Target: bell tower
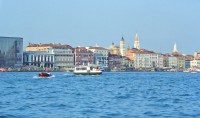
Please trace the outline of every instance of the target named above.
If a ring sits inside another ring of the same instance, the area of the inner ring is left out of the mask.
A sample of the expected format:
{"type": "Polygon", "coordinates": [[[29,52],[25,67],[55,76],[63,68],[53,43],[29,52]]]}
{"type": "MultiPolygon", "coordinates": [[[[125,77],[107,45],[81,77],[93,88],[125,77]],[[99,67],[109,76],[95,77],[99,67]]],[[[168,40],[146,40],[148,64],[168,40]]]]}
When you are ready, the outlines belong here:
{"type": "Polygon", "coordinates": [[[134,44],[134,48],[139,49],[140,49],[140,44],[138,34],[136,33],[134,44]]]}
{"type": "Polygon", "coordinates": [[[176,43],[174,44],[173,53],[178,53],[177,47],[176,43]]]}
{"type": "Polygon", "coordinates": [[[121,56],[125,56],[125,42],[123,37],[122,35],[122,39],[120,41],[120,52],[121,56]]]}

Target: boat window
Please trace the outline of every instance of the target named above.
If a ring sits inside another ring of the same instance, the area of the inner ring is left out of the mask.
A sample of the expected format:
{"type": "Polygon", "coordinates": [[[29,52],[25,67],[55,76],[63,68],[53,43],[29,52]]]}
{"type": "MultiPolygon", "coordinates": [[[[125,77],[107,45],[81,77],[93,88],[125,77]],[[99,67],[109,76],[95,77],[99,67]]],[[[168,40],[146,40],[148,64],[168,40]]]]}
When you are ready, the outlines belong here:
{"type": "Polygon", "coordinates": [[[82,70],[87,70],[87,68],[85,67],[83,67],[82,70]]]}
{"type": "Polygon", "coordinates": [[[79,67],[81,68],[76,68],[76,70],[87,70],[87,68],[85,67],[79,67]]]}

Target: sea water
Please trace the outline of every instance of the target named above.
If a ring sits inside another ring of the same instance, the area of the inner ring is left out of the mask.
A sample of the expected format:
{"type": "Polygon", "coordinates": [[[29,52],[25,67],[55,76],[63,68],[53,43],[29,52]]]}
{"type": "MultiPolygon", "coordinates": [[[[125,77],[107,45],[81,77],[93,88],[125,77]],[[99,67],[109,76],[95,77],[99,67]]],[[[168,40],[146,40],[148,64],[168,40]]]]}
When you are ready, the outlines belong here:
{"type": "Polygon", "coordinates": [[[189,118],[200,117],[200,73],[193,74],[191,73],[183,73],[179,72],[175,73],[163,72],[105,72],[101,75],[97,76],[77,76],[69,72],[52,72],[53,76],[48,78],[39,78],[37,72],[2,72],[0,75],[0,118],[150,118],[160,117],[182,118],[184,117],[189,118]]]}

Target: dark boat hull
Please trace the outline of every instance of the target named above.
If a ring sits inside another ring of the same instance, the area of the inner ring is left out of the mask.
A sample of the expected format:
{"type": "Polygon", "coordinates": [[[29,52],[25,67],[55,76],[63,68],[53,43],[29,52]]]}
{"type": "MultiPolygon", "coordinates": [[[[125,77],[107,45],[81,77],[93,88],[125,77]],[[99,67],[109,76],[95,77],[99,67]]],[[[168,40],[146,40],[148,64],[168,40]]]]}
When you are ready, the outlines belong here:
{"type": "Polygon", "coordinates": [[[53,76],[49,73],[39,73],[39,77],[48,77],[53,76]]]}
{"type": "Polygon", "coordinates": [[[93,72],[95,73],[87,72],[74,72],[75,75],[101,75],[103,73],[101,72],[93,72]]]}

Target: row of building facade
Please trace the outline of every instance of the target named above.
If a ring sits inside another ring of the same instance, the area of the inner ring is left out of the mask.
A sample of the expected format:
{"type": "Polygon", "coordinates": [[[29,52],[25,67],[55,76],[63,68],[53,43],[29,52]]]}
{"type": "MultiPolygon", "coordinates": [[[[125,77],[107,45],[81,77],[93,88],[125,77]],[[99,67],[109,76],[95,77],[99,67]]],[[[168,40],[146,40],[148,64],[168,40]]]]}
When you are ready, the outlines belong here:
{"type": "Polygon", "coordinates": [[[0,37],[0,67],[18,67],[22,66],[31,67],[35,67],[47,69],[72,70],[73,70],[74,66],[80,65],[95,64],[99,65],[106,70],[111,71],[131,71],[136,70],[141,71],[163,70],[171,69],[182,70],[193,67],[200,68],[200,53],[195,52],[195,55],[183,55],[179,53],[177,49],[175,43],[173,52],[170,54],[164,54],[140,48],[140,44],[138,34],[136,34],[133,48],[126,48],[125,41],[123,37],[121,38],[119,46],[114,45],[114,43],[107,49],[99,46],[79,47],[74,48],[70,45],[57,43],[43,44],[33,44],[29,43],[24,52],[23,50],[23,39],[15,37],[0,37]]]}

